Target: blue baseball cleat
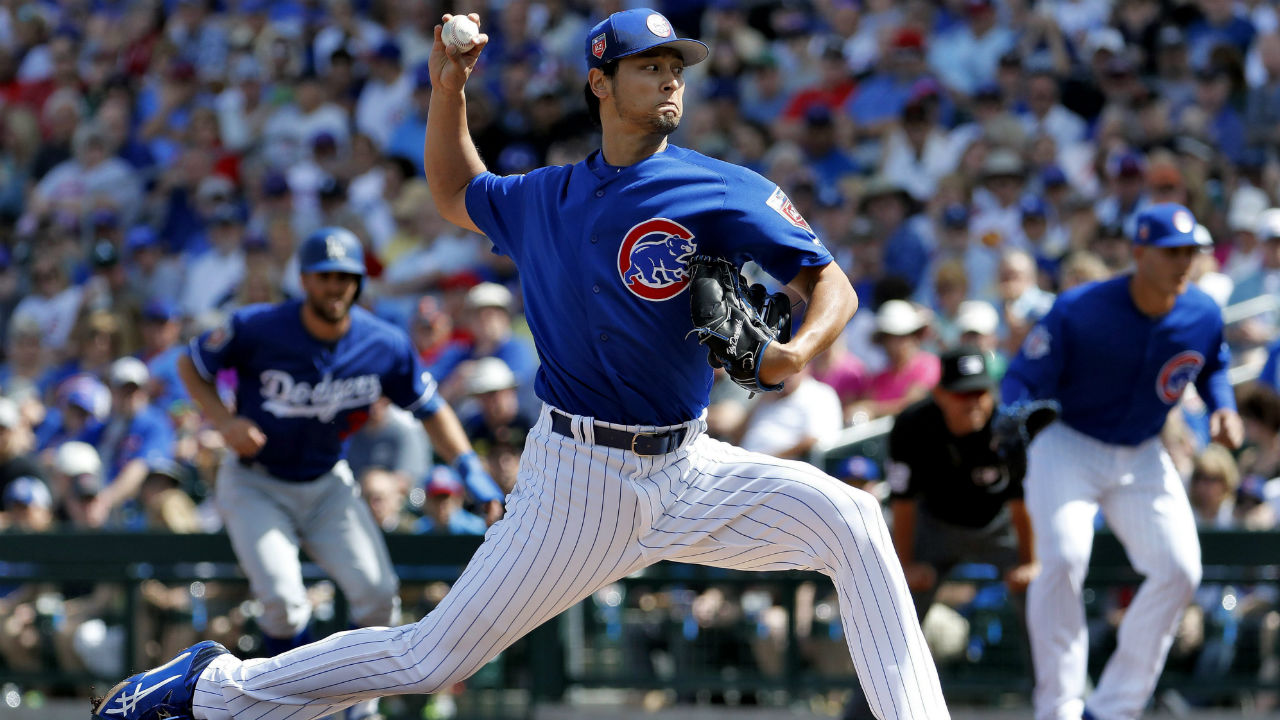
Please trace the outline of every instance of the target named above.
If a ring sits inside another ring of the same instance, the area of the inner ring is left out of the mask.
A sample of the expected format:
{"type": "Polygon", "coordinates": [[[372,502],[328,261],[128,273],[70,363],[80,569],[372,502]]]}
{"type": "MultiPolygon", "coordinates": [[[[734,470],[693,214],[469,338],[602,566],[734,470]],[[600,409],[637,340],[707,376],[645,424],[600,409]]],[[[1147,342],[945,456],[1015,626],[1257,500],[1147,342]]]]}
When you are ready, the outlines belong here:
{"type": "Polygon", "coordinates": [[[192,700],[198,677],[213,659],[229,652],[220,644],[213,641],[204,641],[187,648],[167,663],[151,670],[130,677],[113,687],[104,698],[94,703],[92,720],[193,720],[192,700]]]}

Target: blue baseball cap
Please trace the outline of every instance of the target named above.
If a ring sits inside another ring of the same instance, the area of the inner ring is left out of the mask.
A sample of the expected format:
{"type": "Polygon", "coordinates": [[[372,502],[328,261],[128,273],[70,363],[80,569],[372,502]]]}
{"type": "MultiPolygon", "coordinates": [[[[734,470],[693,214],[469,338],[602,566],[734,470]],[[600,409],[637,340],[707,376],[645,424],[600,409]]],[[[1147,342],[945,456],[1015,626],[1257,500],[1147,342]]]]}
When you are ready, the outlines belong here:
{"type": "Polygon", "coordinates": [[[864,456],[856,455],[848,458],[841,463],[840,468],[841,477],[873,481],[880,480],[881,474],[878,465],[872,460],[864,456]]]}
{"type": "Polygon", "coordinates": [[[36,506],[47,508],[52,507],[52,499],[50,491],[43,481],[32,476],[21,476],[11,481],[5,488],[4,495],[4,506],[10,508],[15,505],[36,506]]]}
{"type": "Polygon", "coordinates": [[[1145,175],[1146,167],[1144,157],[1140,153],[1129,151],[1120,154],[1110,159],[1107,165],[1109,174],[1114,177],[1140,177],[1145,175]]]}
{"type": "Polygon", "coordinates": [[[153,229],[146,225],[137,225],[128,230],[125,237],[125,246],[130,253],[142,249],[154,247],[159,244],[159,238],[153,229]]]}
{"type": "Polygon", "coordinates": [[[970,215],[968,208],[964,204],[956,203],[951,203],[943,211],[942,220],[945,227],[956,229],[961,228],[966,228],[968,224],[970,215]]]}
{"type": "Polygon", "coordinates": [[[166,322],[176,319],[180,316],[180,312],[175,304],[163,298],[153,298],[146,303],[142,309],[142,318],[147,321],[166,322]]]}
{"type": "Polygon", "coordinates": [[[1040,178],[1041,182],[1046,188],[1062,186],[1067,184],[1068,180],[1063,170],[1058,165],[1051,165],[1043,168],[1040,178]]]}
{"type": "Polygon", "coordinates": [[[1138,213],[1133,240],[1135,244],[1158,247],[1206,246],[1205,237],[1195,232],[1196,220],[1191,212],[1181,204],[1173,203],[1162,203],[1147,207],[1138,213]]]}
{"type": "Polygon", "coordinates": [[[72,381],[66,389],[63,398],[64,403],[69,406],[76,407],[95,417],[101,417],[105,414],[110,402],[109,392],[105,386],[96,379],[89,376],[82,376],[72,381]]]}
{"type": "Polygon", "coordinates": [[[398,43],[388,38],[378,45],[374,52],[375,59],[396,63],[400,63],[402,52],[398,43]]]}
{"type": "Polygon", "coordinates": [[[1020,201],[1019,206],[1022,218],[1034,217],[1039,218],[1043,218],[1047,217],[1049,213],[1049,209],[1045,201],[1038,196],[1034,195],[1026,195],[1020,201]]]}
{"type": "Polygon", "coordinates": [[[680,52],[687,67],[707,59],[709,47],[700,41],[676,36],[669,21],[657,11],[647,8],[637,8],[614,13],[593,27],[586,37],[586,57],[589,68],[599,68],[610,62],[660,46],[668,46],[680,52]]]}

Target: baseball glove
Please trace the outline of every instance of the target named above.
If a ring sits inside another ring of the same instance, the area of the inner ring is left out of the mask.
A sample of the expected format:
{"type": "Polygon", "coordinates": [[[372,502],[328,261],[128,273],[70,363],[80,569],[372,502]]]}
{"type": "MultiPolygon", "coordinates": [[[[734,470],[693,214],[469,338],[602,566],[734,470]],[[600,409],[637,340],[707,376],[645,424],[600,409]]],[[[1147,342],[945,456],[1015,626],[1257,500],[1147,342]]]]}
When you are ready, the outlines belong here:
{"type": "Polygon", "coordinates": [[[724,259],[697,254],[690,259],[688,269],[690,280],[692,329],[690,334],[696,334],[700,343],[708,346],[708,362],[713,367],[723,367],[734,382],[753,393],[782,390],[783,384],[771,385],[762,384],[759,377],[759,363],[768,344],[776,340],[784,343],[790,341],[792,320],[790,300],[783,292],[770,293],[760,284],[748,285],[736,266],[724,259]]]}
{"type": "Polygon", "coordinates": [[[1025,476],[1027,448],[1036,435],[1059,416],[1061,408],[1058,402],[1053,400],[1020,401],[1001,408],[992,421],[992,442],[996,453],[1017,477],[1025,476]]]}

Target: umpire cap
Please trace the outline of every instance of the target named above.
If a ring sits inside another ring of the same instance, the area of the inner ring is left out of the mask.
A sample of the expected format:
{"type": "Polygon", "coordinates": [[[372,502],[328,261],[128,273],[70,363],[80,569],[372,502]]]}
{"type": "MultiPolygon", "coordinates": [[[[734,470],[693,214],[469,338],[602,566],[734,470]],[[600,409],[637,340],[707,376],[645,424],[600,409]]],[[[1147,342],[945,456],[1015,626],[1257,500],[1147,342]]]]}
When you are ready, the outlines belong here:
{"type": "Polygon", "coordinates": [[[335,227],[325,227],[317,230],[305,239],[298,250],[300,271],[304,273],[317,272],[336,272],[352,274],[363,277],[366,273],[363,249],[355,234],[345,228],[335,227]]]}
{"type": "Polygon", "coordinates": [[[947,391],[961,393],[992,390],[995,386],[995,382],[989,372],[987,356],[981,349],[971,346],[960,346],[941,355],[941,375],[938,386],[947,391]]]}
{"type": "Polygon", "coordinates": [[[1203,236],[1196,233],[1196,220],[1191,212],[1185,206],[1175,203],[1162,203],[1147,207],[1138,213],[1133,240],[1135,244],[1158,247],[1205,246],[1212,243],[1203,236]]]}

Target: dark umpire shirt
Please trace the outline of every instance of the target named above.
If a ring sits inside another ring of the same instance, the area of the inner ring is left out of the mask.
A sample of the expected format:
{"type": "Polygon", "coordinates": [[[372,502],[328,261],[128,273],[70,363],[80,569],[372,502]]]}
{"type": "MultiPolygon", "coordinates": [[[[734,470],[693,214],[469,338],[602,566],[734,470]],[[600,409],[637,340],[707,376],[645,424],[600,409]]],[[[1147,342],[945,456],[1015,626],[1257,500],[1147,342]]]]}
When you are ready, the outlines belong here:
{"type": "Polygon", "coordinates": [[[947,428],[941,410],[931,397],[907,407],[900,413],[889,436],[889,457],[887,479],[890,483],[892,499],[916,499],[922,510],[937,519],[953,525],[977,528],[987,526],[1000,512],[1005,503],[1023,496],[1022,476],[1012,476],[991,447],[991,422],[980,431],[956,438],[947,428]]]}

